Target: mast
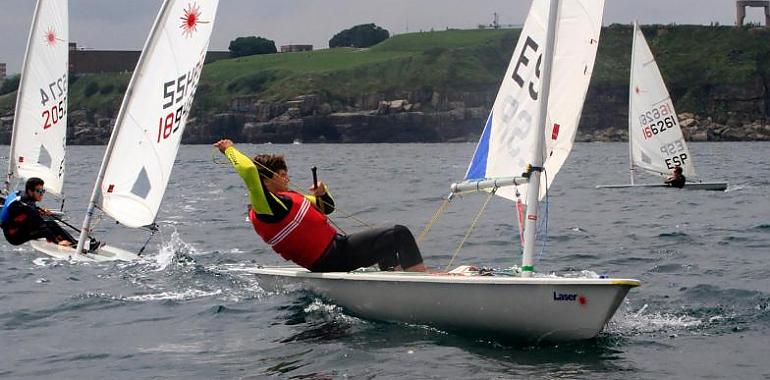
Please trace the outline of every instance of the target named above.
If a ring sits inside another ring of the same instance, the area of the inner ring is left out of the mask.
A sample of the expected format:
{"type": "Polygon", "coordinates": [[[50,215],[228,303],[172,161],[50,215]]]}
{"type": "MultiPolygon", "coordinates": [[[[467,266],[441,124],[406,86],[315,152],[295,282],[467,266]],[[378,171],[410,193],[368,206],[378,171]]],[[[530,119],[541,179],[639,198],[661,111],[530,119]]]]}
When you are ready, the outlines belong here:
{"type": "Polygon", "coordinates": [[[628,116],[628,130],[629,152],[630,185],[634,185],[634,181],[635,167],[633,159],[633,149],[632,126],[633,108],[632,110],[634,87],[634,61],[636,50],[636,36],[638,28],[638,21],[634,20],[634,24],[632,42],[632,47],[630,71],[629,99],[628,116]]]}
{"type": "Polygon", "coordinates": [[[537,124],[535,128],[535,145],[531,163],[532,170],[530,174],[527,193],[527,206],[524,235],[525,237],[524,252],[522,260],[521,277],[531,277],[534,271],[534,254],[536,247],[536,239],[540,182],[544,161],[545,133],[548,111],[548,105],[555,44],[555,38],[559,9],[560,0],[550,0],[546,41],[543,64],[543,78],[541,90],[541,96],[537,124]]]}
{"type": "Polygon", "coordinates": [[[127,89],[117,117],[116,122],[106,149],[97,177],[83,222],[76,250],[79,253],[84,253],[84,248],[85,240],[89,238],[91,220],[93,216],[98,198],[101,194],[101,189],[107,167],[109,163],[119,130],[123,126],[128,103],[133,93],[136,81],[142,74],[148,52],[148,48],[161,26],[161,20],[166,20],[166,15],[169,11],[172,0],[164,0],[162,7],[154,23],[150,34],[144,46],[135,70],[127,89]]]}
{"type": "Polygon", "coordinates": [[[13,179],[15,170],[15,139],[17,135],[16,131],[19,126],[21,98],[21,91],[24,87],[24,83],[29,62],[28,59],[30,48],[33,42],[35,27],[39,19],[39,15],[41,10],[41,4],[42,0],[38,0],[36,4],[32,22],[28,36],[28,40],[23,61],[22,67],[15,105],[14,118],[10,147],[8,170],[5,185],[6,194],[10,194],[11,190],[11,180],[13,179]]]}

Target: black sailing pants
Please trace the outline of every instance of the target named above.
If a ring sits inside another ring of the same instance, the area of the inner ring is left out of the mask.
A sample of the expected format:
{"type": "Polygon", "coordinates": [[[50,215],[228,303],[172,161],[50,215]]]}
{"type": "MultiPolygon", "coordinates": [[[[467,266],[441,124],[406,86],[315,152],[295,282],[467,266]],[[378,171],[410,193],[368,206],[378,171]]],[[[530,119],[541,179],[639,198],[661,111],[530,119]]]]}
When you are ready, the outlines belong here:
{"type": "Polygon", "coordinates": [[[375,228],[345,236],[338,234],[334,239],[324,254],[310,269],[314,272],[345,272],[378,264],[381,270],[391,270],[397,266],[408,268],[423,262],[419,249],[413,236],[409,229],[401,225],[385,228],[375,228]]]}

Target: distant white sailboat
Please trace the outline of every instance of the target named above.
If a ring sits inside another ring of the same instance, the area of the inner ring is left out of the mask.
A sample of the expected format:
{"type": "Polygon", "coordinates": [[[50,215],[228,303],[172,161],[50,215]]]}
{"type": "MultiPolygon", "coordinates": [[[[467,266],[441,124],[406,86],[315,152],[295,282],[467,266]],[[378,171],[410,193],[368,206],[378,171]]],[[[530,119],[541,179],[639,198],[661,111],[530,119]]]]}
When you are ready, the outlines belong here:
{"type": "Polygon", "coordinates": [[[27,45],[16,102],[15,114],[10,148],[9,165],[5,186],[6,193],[10,193],[13,181],[37,177],[43,179],[47,192],[61,197],[64,179],[67,121],[69,32],[68,23],[68,0],[38,0],[36,5],[27,45]]]}
{"type": "MultiPolygon", "coordinates": [[[[357,315],[373,319],[433,325],[441,328],[504,338],[519,338],[535,340],[568,340],[587,339],[596,336],[613,315],[630,289],[640,284],[636,279],[564,278],[533,275],[537,206],[528,208],[525,230],[525,249],[520,276],[453,275],[416,273],[357,271],[346,273],[314,273],[298,268],[235,267],[230,270],[257,275],[264,288],[302,287],[320,294],[357,315]]],[[[534,0],[493,108],[463,183],[451,186],[453,193],[484,190],[509,199],[527,198],[527,204],[536,205],[568,155],[572,145],[592,71],[599,39],[604,2],[600,0],[534,0]],[[525,178],[521,176],[530,166],[534,168],[525,178]],[[548,180],[540,182],[542,167],[548,180]]]]}
{"type": "Polygon", "coordinates": [[[83,223],[78,245],[75,249],[42,242],[34,242],[35,248],[50,255],[78,260],[133,260],[138,258],[137,254],[107,245],[85,255],[85,244],[91,231],[91,220],[97,207],[119,223],[130,228],[152,227],[163,198],[186,124],[205,59],[218,5],[218,0],[164,0],[127,90],[102,162],[83,223]]]}
{"type": "MultiPolygon", "coordinates": [[[[635,184],[635,169],[639,168],[645,171],[663,176],[669,175],[676,166],[681,167],[686,178],[697,178],[693,157],[690,153],[682,133],[674,106],[654,57],[638,24],[635,21],[631,63],[629,97],[629,140],[630,184],[614,185],[601,185],[596,188],[669,187],[664,183],[646,184],[635,184]]],[[[683,188],[694,190],[711,190],[724,191],[728,187],[726,182],[700,182],[688,181],[683,188]]]]}

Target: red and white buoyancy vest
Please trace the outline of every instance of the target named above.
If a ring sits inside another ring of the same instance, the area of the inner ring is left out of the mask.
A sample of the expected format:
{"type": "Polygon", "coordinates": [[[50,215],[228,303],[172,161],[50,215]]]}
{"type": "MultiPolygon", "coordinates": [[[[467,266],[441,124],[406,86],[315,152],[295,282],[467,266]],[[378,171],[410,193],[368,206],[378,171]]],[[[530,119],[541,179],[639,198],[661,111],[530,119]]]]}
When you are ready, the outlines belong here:
{"type": "Polygon", "coordinates": [[[259,220],[253,208],[249,210],[249,218],[257,234],[278,253],[285,259],[292,261],[305,268],[310,269],[317,260],[323,255],[337,232],[329,223],[327,217],[314,207],[307,198],[296,192],[290,191],[275,194],[290,198],[293,204],[287,215],[277,223],[266,223],[259,220]]]}

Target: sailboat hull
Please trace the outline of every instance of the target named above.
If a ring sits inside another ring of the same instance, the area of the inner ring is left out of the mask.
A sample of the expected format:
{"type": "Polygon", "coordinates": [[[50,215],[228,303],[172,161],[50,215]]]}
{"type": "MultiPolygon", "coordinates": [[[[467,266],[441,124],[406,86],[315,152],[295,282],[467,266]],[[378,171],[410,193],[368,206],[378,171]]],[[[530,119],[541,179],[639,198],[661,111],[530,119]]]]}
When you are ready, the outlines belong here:
{"type": "Polygon", "coordinates": [[[42,240],[30,241],[31,246],[37,251],[58,259],[73,261],[84,262],[124,261],[131,261],[138,260],[140,257],[134,253],[115,247],[108,245],[104,245],[100,247],[94,252],[86,254],[77,254],[75,248],[61,246],[42,240]]]}
{"type": "MultiPolygon", "coordinates": [[[[686,190],[697,190],[720,191],[725,191],[729,184],[725,182],[698,182],[696,183],[688,183],[682,188],[686,190]]],[[[635,188],[671,188],[670,186],[660,183],[656,183],[654,184],[636,184],[606,185],[599,185],[595,187],[598,189],[612,189],[635,188]]]]}
{"type": "Polygon", "coordinates": [[[505,339],[560,341],[590,339],[597,335],[614,314],[630,289],[640,284],[635,280],[609,279],[528,278],[503,276],[459,276],[388,272],[314,273],[299,268],[238,268],[232,270],[254,274],[259,278],[260,285],[268,291],[307,290],[321,295],[355,315],[368,319],[429,325],[454,332],[505,339]]]}

